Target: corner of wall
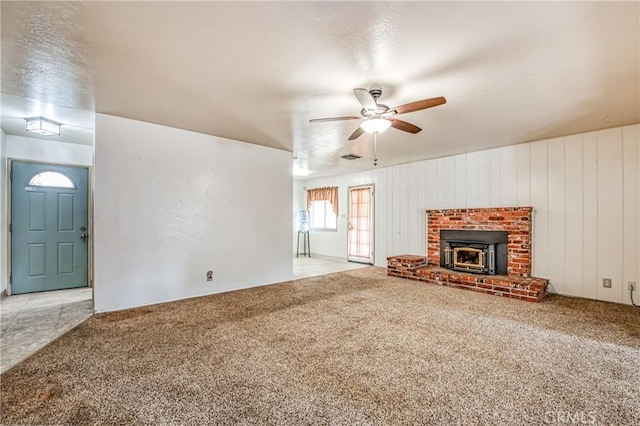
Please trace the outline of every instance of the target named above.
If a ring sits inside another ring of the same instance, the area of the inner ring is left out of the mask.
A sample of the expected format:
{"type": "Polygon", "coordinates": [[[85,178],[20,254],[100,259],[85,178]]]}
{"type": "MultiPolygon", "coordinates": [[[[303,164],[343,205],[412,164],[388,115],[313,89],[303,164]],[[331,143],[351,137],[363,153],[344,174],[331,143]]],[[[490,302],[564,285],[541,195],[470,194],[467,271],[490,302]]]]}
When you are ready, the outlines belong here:
{"type": "Polygon", "coordinates": [[[7,219],[8,215],[7,211],[8,207],[7,197],[8,191],[7,157],[6,136],[5,132],[0,129],[0,229],[2,229],[0,236],[0,292],[6,292],[8,280],[7,276],[8,270],[8,232],[4,232],[8,229],[7,219]]]}
{"type": "Polygon", "coordinates": [[[306,208],[305,204],[306,202],[306,195],[305,191],[306,185],[306,181],[294,180],[293,183],[292,224],[292,253],[296,254],[297,248],[297,231],[299,230],[298,211],[306,208]]]}

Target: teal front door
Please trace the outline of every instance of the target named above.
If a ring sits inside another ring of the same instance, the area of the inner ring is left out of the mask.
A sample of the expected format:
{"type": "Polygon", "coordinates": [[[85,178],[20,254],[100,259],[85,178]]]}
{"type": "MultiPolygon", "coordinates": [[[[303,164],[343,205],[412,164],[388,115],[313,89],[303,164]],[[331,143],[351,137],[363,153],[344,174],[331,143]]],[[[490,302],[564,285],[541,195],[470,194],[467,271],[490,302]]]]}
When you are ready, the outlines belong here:
{"type": "Polygon", "coordinates": [[[16,294],[82,287],[88,286],[88,170],[82,167],[62,166],[21,162],[13,161],[11,173],[12,184],[11,201],[11,293],[16,294]]]}

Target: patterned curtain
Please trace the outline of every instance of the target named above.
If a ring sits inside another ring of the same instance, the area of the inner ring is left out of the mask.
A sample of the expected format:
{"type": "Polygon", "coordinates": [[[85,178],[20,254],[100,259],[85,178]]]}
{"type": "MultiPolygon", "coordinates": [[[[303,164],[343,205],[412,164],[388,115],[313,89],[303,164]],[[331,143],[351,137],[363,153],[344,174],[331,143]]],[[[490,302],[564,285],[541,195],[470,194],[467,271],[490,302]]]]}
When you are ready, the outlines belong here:
{"type": "Polygon", "coordinates": [[[333,212],[337,217],[338,213],[338,187],[325,187],[312,189],[307,190],[307,208],[309,211],[313,201],[328,201],[331,203],[333,212]]]}

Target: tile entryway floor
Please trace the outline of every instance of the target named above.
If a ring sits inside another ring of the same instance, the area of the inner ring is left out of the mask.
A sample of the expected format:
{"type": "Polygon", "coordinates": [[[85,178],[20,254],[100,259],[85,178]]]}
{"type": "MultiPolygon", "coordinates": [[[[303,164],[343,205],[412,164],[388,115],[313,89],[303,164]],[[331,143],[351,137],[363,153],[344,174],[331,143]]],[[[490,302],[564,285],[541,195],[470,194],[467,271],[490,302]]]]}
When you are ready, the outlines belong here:
{"type": "Polygon", "coordinates": [[[92,288],[87,288],[65,290],[9,296],[3,299],[0,303],[0,372],[4,372],[24,359],[93,315],[92,288]]]}
{"type": "Polygon", "coordinates": [[[293,273],[294,279],[298,279],[326,274],[346,271],[370,266],[372,265],[352,262],[348,262],[347,260],[338,258],[318,256],[310,257],[301,257],[294,257],[293,268],[293,273]]]}

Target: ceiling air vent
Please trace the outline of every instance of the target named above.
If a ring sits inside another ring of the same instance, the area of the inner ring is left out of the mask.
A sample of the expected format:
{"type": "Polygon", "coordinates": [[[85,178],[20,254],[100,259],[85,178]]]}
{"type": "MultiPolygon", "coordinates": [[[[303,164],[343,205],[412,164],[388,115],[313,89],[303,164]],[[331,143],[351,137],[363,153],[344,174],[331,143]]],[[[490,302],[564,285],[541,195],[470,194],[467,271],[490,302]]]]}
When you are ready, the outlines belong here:
{"type": "Polygon", "coordinates": [[[361,158],[360,156],[353,154],[347,154],[340,157],[346,160],[355,160],[361,158]]]}

